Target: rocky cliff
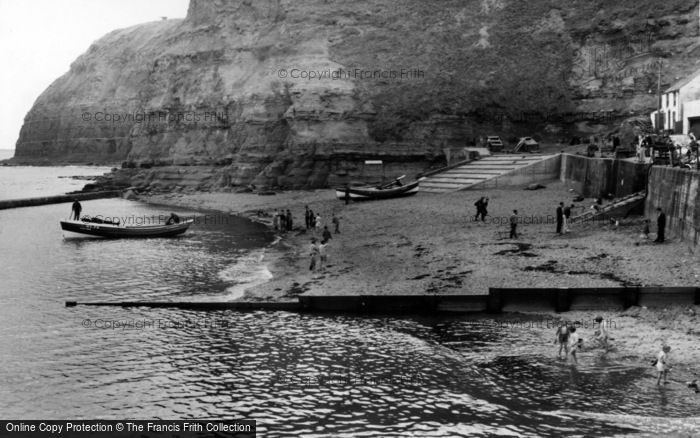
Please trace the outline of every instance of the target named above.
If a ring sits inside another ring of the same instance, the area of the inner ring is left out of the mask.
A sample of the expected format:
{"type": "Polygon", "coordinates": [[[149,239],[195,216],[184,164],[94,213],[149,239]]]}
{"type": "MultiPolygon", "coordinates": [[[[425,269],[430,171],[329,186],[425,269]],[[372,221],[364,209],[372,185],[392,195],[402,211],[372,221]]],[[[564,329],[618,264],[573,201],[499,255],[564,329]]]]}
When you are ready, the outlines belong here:
{"type": "Polygon", "coordinates": [[[698,6],[696,1],[600,0],[439,0],[365,0],[357,2],[334,0],[192,0],[185,20],[166,20],[114,31],[99,40],[39,97],[25,119],[17,144],[16,161],[81,162],[125,162],[126,167],[151,168],[141,175],[142,182],[170,179],[175,186],[181,173],[190,175],[183,184],[225,187],[252,183],[264,187],[317,187],[380,174],[413,173],[443,161],[443,148],[460,146],[482,135],[537,135],[550,140],[602,131],[629,116],[647,113],[656,106],[655,93],[659,60],[665,85],[699,67],[698,6]],[[369,158],[385,160],[383,171],[363,164],[369,158]]]}

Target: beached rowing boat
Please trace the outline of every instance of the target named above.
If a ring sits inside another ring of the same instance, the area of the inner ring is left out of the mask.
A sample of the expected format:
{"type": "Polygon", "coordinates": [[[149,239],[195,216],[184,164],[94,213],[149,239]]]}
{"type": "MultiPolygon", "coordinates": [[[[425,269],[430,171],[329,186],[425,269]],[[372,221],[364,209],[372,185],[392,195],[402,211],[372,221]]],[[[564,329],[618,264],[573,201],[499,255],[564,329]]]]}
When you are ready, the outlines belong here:
{"type": "Polygon", "coordinates": [[[174,224],[127,226],[121,226],[117,224],[109,223],[99,223],[71,220],[64,220],[60,221],[62,230],[70,232],[108,238],[138,238],[171,237],[184,233],[195,220],[189,219],[174,224]]]}
{"type": "Polygon", "coordinates": [[[420,179],[410,184],[390,187],[352,187],[336,188],[336,195],[339,200],[344,200],[346,196],[346,191],[349,191],[350,199],[355,201],[360,200],[385,199],[409,196],[418,194],[420,179]]]}

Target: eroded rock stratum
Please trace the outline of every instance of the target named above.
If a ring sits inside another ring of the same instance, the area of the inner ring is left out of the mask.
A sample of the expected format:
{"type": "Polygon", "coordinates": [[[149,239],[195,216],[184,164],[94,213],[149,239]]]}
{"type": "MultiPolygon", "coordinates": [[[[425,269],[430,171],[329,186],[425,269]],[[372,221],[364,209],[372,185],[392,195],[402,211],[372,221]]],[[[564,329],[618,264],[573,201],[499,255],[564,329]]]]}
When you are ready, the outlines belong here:
{"type": "Polygon", "coordinates": [[[363,165],[365,159],[384,159],[386,174],[417,172],[442,160],[443,148],[460,146],[481,135],[535,135],[552,140],[590,133],[633,115],[645,114],[654,108],[658,64],[661,60],[664,84],[699,68],[698,2],[673,0],[658,3],[642,0],[572,0],[565,2],[550,0],[370,0],[351,2],[336,0],[191,0],[187,18],[154,22],[112,32],[100,39],[39,97],[27,115],[17,143],[17,160],[40,162],[125,162],[160,170],[171,175],[188,174],[192,184],[225,187],[252,183],[262,187],[321,187],[377,172],[363,165]]]}

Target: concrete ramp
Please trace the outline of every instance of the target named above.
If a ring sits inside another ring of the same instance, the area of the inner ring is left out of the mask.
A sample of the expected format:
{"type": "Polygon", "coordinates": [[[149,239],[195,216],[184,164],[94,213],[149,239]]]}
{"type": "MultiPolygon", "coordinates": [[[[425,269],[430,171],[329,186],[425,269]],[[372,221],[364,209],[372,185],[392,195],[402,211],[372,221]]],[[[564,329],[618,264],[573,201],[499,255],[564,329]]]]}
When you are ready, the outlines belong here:
{"type": "Polygon", "coordinates": [[[512,154],[508,155],[494,155],[483,158],[427,176],[420,184],[420,192],[437,193],[445,193],[468,189],[477,186],[518,185],[558,177],[560,164],[560,155],[512,154]]]}
{"type": "Polygon", "coordinates": [[[572,218],[572,223],[577,223],[599,219],[603,219],[607,217],[623,217],[632,209],[636,207],[639,203],[644,202],[646,195],[646,191],[641,191],[612,201],[611,203],[604,204],[597,210],[590,209],[582,214],[572,218]]]}

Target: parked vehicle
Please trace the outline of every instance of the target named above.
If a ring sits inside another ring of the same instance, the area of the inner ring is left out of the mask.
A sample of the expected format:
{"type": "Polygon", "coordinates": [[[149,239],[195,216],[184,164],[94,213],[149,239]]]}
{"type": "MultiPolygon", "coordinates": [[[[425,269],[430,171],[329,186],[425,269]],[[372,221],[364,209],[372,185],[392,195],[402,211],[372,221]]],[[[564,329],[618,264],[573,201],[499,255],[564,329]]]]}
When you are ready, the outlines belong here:
{"type": "Polygon", "coordinates": [[[539,143],[531,137],[521,137],[519,141],[516,145],[513,151],[514,153],[523,152],[527,152],[531,153],[540,151],[539,143]]]}
{"type": "Polygon", "coordinates": [[[499,152],[503,150],[504,146],[499,136],[487,136],[486,141],[486,147],[492,152],[499,152]]]}

